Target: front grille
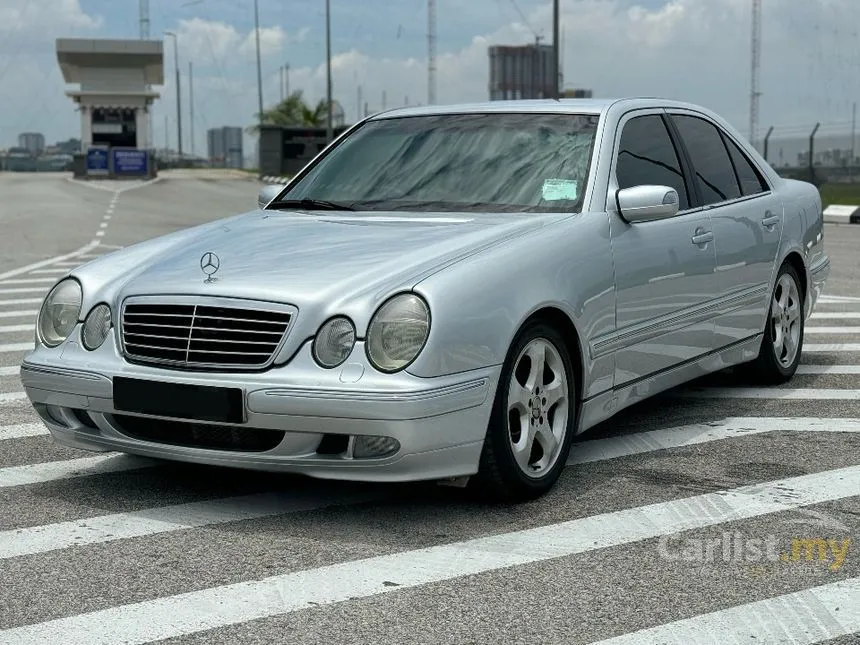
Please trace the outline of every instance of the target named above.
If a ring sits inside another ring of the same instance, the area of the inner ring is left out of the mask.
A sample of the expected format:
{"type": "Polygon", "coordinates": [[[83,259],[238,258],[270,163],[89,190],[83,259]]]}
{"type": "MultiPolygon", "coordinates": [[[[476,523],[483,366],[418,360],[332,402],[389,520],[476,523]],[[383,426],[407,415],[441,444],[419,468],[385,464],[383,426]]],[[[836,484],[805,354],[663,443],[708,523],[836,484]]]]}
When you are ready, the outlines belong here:
{"type": "Polygon", "coordinates": [[[131,360],[152,363],[164,363],[180,367],[261,368],[271,361],[283,338],[291,319],[291,314],[287,312],[235,307],[188,304],[129,303],[123,308],[122,323],[122,337],[125,354],[131,360]]]}
{"type": "Polygon", "coordinates": [[[199,423],[160,420],[124,415],[112,415],[113,424],[123,433],[131,437],[147,441],[177,446],[246,452],[262,452],[274,449],[283,440],[285,432],[276,430],[234,426],[222,426],[199,423]]]}

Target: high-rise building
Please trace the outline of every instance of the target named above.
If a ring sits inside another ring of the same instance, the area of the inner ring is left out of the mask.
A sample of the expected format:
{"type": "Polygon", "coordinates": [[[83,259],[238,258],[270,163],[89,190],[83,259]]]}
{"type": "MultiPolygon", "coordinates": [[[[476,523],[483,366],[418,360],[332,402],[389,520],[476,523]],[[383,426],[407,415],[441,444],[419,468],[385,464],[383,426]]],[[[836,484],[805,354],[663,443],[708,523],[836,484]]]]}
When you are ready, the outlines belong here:
{"type": "Polygon", "coordinates": [[[21,133],[18,137],[18,141],[19,147],[27,149],[31,155],[36,156],[40,155],[45,148],[45,137],[40,133],[21,133]]]}
{"type": "Polygon", "coordinates": [[[490,82],[489,93],[491,101],[503,100],[554,98],[556,88],[560,83],[560,79],[554,79],[554,64],[553,49],[551,45],[530,44],[519,46],[492,46],[488,48],[489,60],[489,74],[490,82]]]}
{"type": "Polygon", "coordinates": [[[213,167],[231,168],[240,169],[244,167],[243,145],[243,132],[241,127],[224,126],[220,128],[214,128],[207,131],[208,155],[210,162],[213,167]]]}

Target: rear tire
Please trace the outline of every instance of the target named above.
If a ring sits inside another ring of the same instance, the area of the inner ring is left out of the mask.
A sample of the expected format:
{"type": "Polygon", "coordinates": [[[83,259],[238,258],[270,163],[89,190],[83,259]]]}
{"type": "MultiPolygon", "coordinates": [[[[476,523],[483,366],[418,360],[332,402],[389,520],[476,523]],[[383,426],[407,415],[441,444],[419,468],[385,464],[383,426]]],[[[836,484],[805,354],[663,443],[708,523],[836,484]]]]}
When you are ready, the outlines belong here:
{"type": "Polygon", "coordinates": [[[565,466],[574,433],[578,409],[574,369],[563,338],[557,330],[544,322],[536,321],[526,325],[514,340],[502,368],[480,461],[479,471],[474,481],[479,492],[497,501],[526,501],[543,495],[555,484],[565,466]]]}
{"type": "Polygon", "coordinates": [[[791,379],[796,372],[801,357],[804,334],[804,304],[805,298],[797,271],[789,264],[784,264],[779,271],[770,302],[762,343],[758,357],[753,363],[756,380],[765,384],[781,384],[791,379]]]}

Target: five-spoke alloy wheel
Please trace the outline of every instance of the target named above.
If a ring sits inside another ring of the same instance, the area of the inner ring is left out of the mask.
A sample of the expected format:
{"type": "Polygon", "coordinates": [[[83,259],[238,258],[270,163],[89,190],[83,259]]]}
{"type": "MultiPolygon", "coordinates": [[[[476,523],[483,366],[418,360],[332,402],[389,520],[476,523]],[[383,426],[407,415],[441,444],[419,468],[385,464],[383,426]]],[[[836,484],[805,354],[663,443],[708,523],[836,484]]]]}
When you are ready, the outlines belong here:
{"type": "Polygon", "coordinates": [[[755,363],[756,371],[759,380],[773,384],[783,383],[790,379],[795,373],[800,360],[804,333],[804,298],[799,277],[795,269],[789,264],[783,264],[777,277],[772,295],[762,344],[759,355],[755,363]]]}
{"type": "Polygon", "coordinates": [[[513,343],[503,366],[482,455],[478,480],[482,487],[496,497],[507,499],[529,499],[539,496],[552,487],[564,467],[574,432],[577,406],[574,370],[563,338],[554,328],[541,321],[526,324],[513,343]]]}

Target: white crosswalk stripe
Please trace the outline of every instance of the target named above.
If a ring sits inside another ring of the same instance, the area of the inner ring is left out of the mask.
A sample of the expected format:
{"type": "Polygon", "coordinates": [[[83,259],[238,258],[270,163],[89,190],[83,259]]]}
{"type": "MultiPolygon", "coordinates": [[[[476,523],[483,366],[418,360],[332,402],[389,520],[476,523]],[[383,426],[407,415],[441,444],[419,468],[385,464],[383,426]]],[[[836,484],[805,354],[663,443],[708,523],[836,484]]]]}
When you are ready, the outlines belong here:
{"type": "MultiPolygon", "coordinates": [[[[20,645],[62,641],[85,645],[104,645],[117,642],[138,644],[190,634],[262,618],[286,614],[313,606],[334,604],[463,577],[575,555],[677,533],[770,514],[854,496],[860,488],[860,465],[836,470],[670,501],[508,533],[358,560],[119,606],[6,630],[4,637],[20,645]]],[[[14,547],[0,541],[0,553],[14,552],[14,547]]],[[[103,527],[93,529],[99,535],[103,527]]],[[[31,543],[39,545],[37,537],[31,543]]]]}
{"type": "Polygon", "coordinates": [[[0,353],[17,352],[27,351],[34,349],[34,342],[30,342],[14,343],[0,343],[0,353]]]}
{"type": "Polygon", "coordinates": [[[0,426],[0,441],[5,440],[29,437],[47,435],[49,430],[41,423],[26,423],[4,426],[0,426]]]}
{"type": "Polygon", "coordinates": [[[860,365],[825,365],[803,364],[798,366],[797,374],[803,375],[814,374],[860,374],[860,365]]]}
{"type": "Polygon", "coordinates": [[[0,333],[13,333],[30,332],[34,330],[33,325],[29,324],[24,325],[0,325],[0,333]]]}
{"type": "Polygon", "coordinates": [[[37,284],[44,285],[47,287],[55,283],[57,281],[53,278],[14,278],[0,281],[0,285],[4,286],[37,284]]]}
{"type": "Polygon", "coordinates": [[[804,342],[803,349],[803,353],[842,353],[846,352],[853,353],[860,352],[860,343],[808,343],[804,342]]]}
{"type": "Polygon", "coordinates": [[[39,304],[43,302],[43,298],[16,298],[14,299],[0,299],[0,307],[3,307],[15,305],[22,305],[39,304]]]}
{"type": "Polygon", "coordinates": [[[33,318],[38,315],[38,310],[33,309],[29,310],[25,310],[5,311],[0,310],[0,318],[21,318],[28,317],[33,318]]]}
{"type": "MultiPolygon", "coordinates": [[[[128,456],[106,455],[76,459],[0,468],[0,488],[10,488],[61,480],[141,469],[155,466],[157,461],[128,456]]],[[[35,432],[32,436],[37,436],[35,432]]]]}
{"type": "Polygon", "coordinates": [[[813,326],[805,327],[805,334],[818,335],[830,334],[831,335],[847,335],[860,333],[860,327],[852,326],[846,326],[842,327],[836,326],[823,326],[819,327],[813,326]]]}
{"type": "Polygon", "coordinates": [[[0,392],[0,406],[14,403],[28,399],[25,392],[5,392],[7,393],[0,392]]]}
{"type": "Polygon", "coordinates": [[[0,294],[4,295],[13,294],[36,294],[45,293],[46,289],[42,287],[11,287],[9,288],[0,288],[0,294]]]}
{"type": "Polygon", "coordinates": [[[766,399],[822,400],[860,400],[860,390],[800,388],[785,389],[777,388],[692,388],[676,393],[680,396],[711,398],[733,398],[766,399]]]}
{"type": "Polygon", "coordinates": [[[17,376],[20,372],[20,367],[16,365],[14,366],[6,366],[0,367],[0,377],[9,376],[17,376]]]}

